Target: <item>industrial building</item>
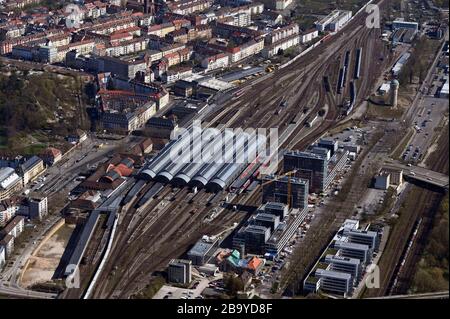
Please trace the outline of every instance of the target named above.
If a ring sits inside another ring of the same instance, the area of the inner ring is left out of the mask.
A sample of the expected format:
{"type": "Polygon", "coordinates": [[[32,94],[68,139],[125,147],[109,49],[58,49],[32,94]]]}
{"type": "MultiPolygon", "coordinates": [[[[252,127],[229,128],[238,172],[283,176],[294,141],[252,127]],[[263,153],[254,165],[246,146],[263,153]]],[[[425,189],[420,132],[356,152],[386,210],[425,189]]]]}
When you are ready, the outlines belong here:
{"type": "Polygon", "coordinates": [[[392,28],[393,30],[404,29],[409,29],[415,31],[413,32],[417,32],[419,27],[419,26],[418,22],[411,22],[398,19],[392,22],[392,28]]]}
{"type": "Polygon", "coordinates": [[[176,259],[172,259],[169,264],[168,271],[168,278],[169,282],[173,283],[182,284],[189,284],[192,279],[192,260],[176,259]]]}

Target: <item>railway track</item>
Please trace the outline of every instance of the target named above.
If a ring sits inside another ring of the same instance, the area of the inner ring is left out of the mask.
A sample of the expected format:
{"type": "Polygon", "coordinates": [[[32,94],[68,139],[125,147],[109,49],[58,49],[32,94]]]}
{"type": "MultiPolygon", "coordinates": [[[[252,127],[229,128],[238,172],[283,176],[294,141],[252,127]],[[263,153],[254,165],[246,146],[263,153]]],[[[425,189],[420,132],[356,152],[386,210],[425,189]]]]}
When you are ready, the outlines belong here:
{"type": "MultiPolygon", "coordinates": [[[[238,222],[246,216],[241,212],[235,212],[227,209],[220,214],[210,223],[203,222],[213,208],[204,205],[212,196],[205,192],[195,196],[195,201],[187,206],[184,199],[187,195],[186,191],[178,191],[161,213],[158,207],[164,199],[154,200],[137,218],[133,227],[129,227],[137,211],[133,207],[124,212],[112,252],[93,295],[94,298],[125,298],[139,291],[148,280],[148,274],[166,267],[168,260],[184,253],[202,234],[214,234],[231,222],[238,222]],[[156,209],[160,214],[153,218],[156,209]],[[151,226],[147,225],[151,219],[151,226]]],[[[349,46],[356,45],[341,34],[333,43],[322,45],[287,67],[277,71],[271,79],[245,88],[246,92],[237,100],[232,100],[220,110],[210,115],[205,120],[211,126],[222,124],[232,127],[268,127],[275,126],[283,128],[315,99],[314,106],[310,108],[310,115],[319,111],[326,102],[328,111],[324,120],[304,136],[300,133],[304,128],[299,124],[291,136],[303,139],[294,146],[298,148],[310,144],[336,123],[339,113],[335,96],[325,91],[321,79],[337,61],[332,58],[337,55],[342,56],[349,46]],[[280,117],[271,116],[283,98],[289,99],[289,106],[280,117]]],[[[343,30],[350,30],[351,38],[355,38],[363,42],[368,40],[369,32],[360,32],[351,26],[362,24],[364,16],[355,19],[343,30]]],[[[235,198],[235,202],[257,207],[260,202],[260,187],[248,196],[235,198]]],[[[166,186],[161,192],[161,199],[170,193],[171,186],[166,186]]],[[[139,197],[133,202],[137,203],[139,197]]]]}

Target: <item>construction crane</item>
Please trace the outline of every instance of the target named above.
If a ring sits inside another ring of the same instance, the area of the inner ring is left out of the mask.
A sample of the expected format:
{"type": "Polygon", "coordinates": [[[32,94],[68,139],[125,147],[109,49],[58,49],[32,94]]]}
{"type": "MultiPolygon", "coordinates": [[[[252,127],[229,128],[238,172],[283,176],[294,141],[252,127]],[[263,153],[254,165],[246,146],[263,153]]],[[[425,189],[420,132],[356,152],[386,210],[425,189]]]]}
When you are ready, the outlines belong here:
{"type": "Polygon", "coordinates": [[[288,176],[287,195],[287,204],[290,209],[291,207],[291,196],[292,188],[291,179],[291,175],[295,174],[297,171],[298,170],[293,170],[291,171],[290,171],[280,175],[276,178],[270,181],[268,181],[264,183],[262,183],[262,192],[265,185],[267,185],[279,180],[283,177],[288,176]]]}

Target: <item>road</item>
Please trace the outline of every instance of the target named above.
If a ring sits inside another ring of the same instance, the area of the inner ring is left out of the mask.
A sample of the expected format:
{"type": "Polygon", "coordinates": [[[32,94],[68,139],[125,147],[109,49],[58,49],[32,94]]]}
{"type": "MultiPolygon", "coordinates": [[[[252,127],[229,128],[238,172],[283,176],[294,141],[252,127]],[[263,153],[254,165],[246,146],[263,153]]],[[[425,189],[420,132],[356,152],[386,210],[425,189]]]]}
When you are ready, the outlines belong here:
{"type": "Polygon", "coordinates": [[[403,174],[409,178],[418,180],[441,187],[448,189],[449,183],[449,176],[445,174],[439,173],[423,167],[417,166],[411,166],[405,165],[397,162],[390,161],[383,165],[384,167],[388,168],[399,169],[403,170],[403,174]]]}
{"type": "Polygon", "coordinates": [[[12,265],[6,267],[1,274],[0,287],[0,293],[9,294],[17,296],[39,298],[56,298],[56,294],[51,294],[32,291],[21,287],[19,281],[21,273],[25,264],[46,234],[56,223],[60,221],[61,217],[56,215],[47,217],[47,219],[43,221],[43,227],[39,228],[37,234],[35,235],[26,242],[26,246],[14,260],[12,265]]]}

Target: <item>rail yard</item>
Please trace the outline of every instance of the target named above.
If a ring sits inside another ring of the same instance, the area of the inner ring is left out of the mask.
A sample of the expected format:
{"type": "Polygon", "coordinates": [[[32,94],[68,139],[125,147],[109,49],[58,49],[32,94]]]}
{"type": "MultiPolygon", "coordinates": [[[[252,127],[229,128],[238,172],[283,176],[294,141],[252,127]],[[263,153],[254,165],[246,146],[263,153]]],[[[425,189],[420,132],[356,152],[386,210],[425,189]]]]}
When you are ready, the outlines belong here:
{"type": "MultiPolygon", "coordinates": [[[[350,113],[351,109],[343,110],[342,103],[347,99],[352,101],[352,105],[369,95],[380,74],[380,70],[394,60],[380,40],[380,30],[364,28],[366,15],[361,13],[340,32],[314,50],[285,68],[279,69],[269,78],[254,85],[248,85],[239,89],[239,99],[228,102],[217,112],[204,119],[206,126],[216,127],[220,125],[227,127],[278,127],[282,135],[287,136],[279,148],[301,149],[314,141],[350,113]],[[352,76],[353,71],[349,71],[341,94],[337,94],[333,89],[327,90],[323,78],[327,77],[331,87],[338,87],[338,70],[341,65],[347,66],[349,70],[359,70],[359,76],[352,76]],[[308,119],[314,118],[325,105],[326,113],[314,122],[307,126],[308,119]],[[277,109],[283,100],[287,105],[276,115],[277,109]],[[358,97],[352,89],[356,81],[358,89],[358,97]]],[[[179,187],[171,185],[161,186],[144,206],[136,207],[143,196],[155,187],[154,182],[149,182],[135,198],[122,208],[114,246],[92,296],[94,298],[114,297],[113,298],[127,297],[144,288],[148,274],[164,268],[170,259],[182,254],[204,234],[216,234],[235,222],[241,222],[247,213],[231,209],[236,205],[256,207],[261,200],[259,187],[249,194],[239,195],[229,194],[224,191],[217,194],[201,189],[194,195],[188,187],[179,187]],[[204,221],[215,210],[215,218],[204,221]],[[216,205],[224,202],[228,196],[227,205],[216,205]]]]}
{"type": "MultiPolygon", "coordinates": [[[[389,0],[373,0],[353,5],[357,12],[336,8],[317,15],[313,30],[299,30],[299,24],[292,22],[298,3],[276,11],[251,2],[206,1],[205,7],[186,14],[176,0],[162,3],[144,0],[118,5],[100,2],[87,5],[107,16],[113,12],[118,25],[100,19],[99,26],[85,26],[68,42],[77,48],[68,52],[66,46],[52,51],[52,40],[46,39],[49,52],[43,44],[28,53],[27,42],[10,45],[5,35],[2,55],[8,69],[47,70],[73,75],[87,75],[85,91],[94,91],[88,113],[82,112],[84,124],[92,124],[88,134],[78,130],[65,138],[72,145],[66,155],[51,147],[42,153],[42,171],[29,178],[31,186],[15,189],[14,197],[2,199],[0,242],[0,293],[62,299],[137,299],[294,298],[298,297],[349,298],[419,297],[449,298],[441,287],[430,294],[419,289],[416,277],[436,223],[435,218],[449,188],[448,156],[439,156],[448,151],[448,109],[443,101],[448,97],[448,28],[439,22],[420,23],[404,20],[423,1],[406,1],[399,19],[389,0]],[[69,236],[63,240],[65,246],[53,278],[26,289],[20,283],[29,265],[29,260],[65,222],[69,236]],[[52,206],[58,201],[58,213],[38,215],[45,229],[30,216],[38,191],[52,206]],[[21,245],[19,258],[11,255],[18,226],[39,234],[21,245]],[[372,5],[382,12],[381,27],[370,27],[372,5]],[[374,270],[380,269],[379,285],[373,289],[368,282],[374,270]],[[16,205],[17,216],[8,219],[10,202],[16,205]],[[94,54],[80,54],[92,45],[94,54]],[[422,49],[431,42],[435,51],[422,49]]],[[[17,162],[2,159],[1,179],[14,178],[10,167],[17,162]]],[[[440,11],[426,4],[433,18],[440,11]]],[[[14,169],[21,175],[28,161],[14,169]]],[[[57,30],[46,37],[64,37],[57,30]]],[[[39,163],[38,155],[29,161],[39,163]]]]}

